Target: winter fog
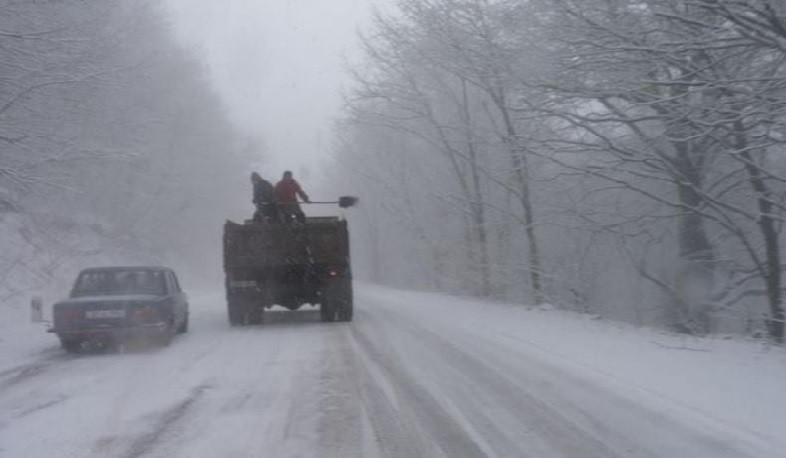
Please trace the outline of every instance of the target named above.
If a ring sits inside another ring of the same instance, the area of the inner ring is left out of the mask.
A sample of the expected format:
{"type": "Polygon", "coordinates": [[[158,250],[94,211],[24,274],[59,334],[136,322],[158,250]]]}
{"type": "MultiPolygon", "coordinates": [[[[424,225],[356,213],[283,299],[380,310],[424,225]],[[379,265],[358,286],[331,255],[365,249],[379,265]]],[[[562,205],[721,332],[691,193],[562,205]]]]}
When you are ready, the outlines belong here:
{"type": "Polygon", "coordinates": [[[270,179],[277,179],[282,170],[290,168],[304,178],[317,179],[330,155],[332,132],[332,120],[338,116],[341,105],[341,92],[352,83],[344,64],[357,53],[356,34],[368,22],[373,2],[366,0],[341,0],[312,4],[300,1],[220,2],[205,0],[168,0],[178,36],[190,48],[196,50],[206,67],[233,120],[245,130],[259,136],[265,160],[261,168],[270,170],[270,179]]]}
{"type": "Polygon", "coordinates": [[[786,4],[781,0],[279,0],[0,0],[0,456],[237,457],[293,456],[786,457],[783,247],[786,216],[786,4]]]}

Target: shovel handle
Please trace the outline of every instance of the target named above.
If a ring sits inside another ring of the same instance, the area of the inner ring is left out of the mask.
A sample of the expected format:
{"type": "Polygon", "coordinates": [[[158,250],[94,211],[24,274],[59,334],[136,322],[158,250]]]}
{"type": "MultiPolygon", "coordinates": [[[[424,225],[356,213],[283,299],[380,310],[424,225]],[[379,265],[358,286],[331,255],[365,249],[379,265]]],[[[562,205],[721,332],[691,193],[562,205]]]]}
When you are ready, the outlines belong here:
{"type": "Polygon", "coordinates": [[[338,201],[317,201],[303,202],[303,204],[338,204],[342,208],[346,208],[354,206],[358,201],[359,199],[353,196],[341,196],[338,201]]]}

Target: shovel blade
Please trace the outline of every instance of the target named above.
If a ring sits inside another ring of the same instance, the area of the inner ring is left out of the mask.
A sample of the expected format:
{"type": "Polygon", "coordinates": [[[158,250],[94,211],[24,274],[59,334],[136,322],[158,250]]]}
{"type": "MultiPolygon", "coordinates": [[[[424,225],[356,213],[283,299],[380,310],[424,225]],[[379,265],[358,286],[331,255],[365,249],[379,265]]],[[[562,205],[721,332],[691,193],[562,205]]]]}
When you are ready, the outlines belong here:
{"type": "Polygon", "coordinates": [[[339,206],[342,208],[348,208],[353,206],[356,205],[359,199],[357,197],[351,196],[341,196],[339,199],[339,206]]]}

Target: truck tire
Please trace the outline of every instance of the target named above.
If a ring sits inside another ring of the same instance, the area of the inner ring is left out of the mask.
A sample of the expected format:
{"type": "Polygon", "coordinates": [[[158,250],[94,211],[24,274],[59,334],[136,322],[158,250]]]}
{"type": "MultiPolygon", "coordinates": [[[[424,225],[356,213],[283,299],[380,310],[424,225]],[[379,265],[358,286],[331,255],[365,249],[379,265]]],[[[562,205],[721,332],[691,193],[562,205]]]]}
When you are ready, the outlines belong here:
{"type": "Polygon", "coordinates": [[[248,306],[247,304],[246,310],[247,318],[245,323],[252,325],[258,325],[263,324],[264,320],[264,308],[260,306],[248,306]]]}
{"type": "Polygon", "coordinates": [[[320,316],[322,322],[333,322],[335,317],[335,309],[333,305],[331,300],[323,296],[322,302],[320,306],[320,316]]]}
{"type": "Polygon", "coordinates": [[[229,324],[234,327],[244,324],[243,308],[241,303],[239,301],[230,299],[227,303],[227,308],[229,324]]]}
{"type": "Polygon", "coordinates": [[[351,279],[336,279],[327,282],[323,291],[321,314],[322,321],[327,322],[337,321],[348,322],[352,320],[353,316],[353,308],[351,279]]]}
{"type": "Polygon", "coordinates": [[[83,348],[83,339],[68,339],[61,337],[60,340],[62,348],[68,353],[76,354],[81,352],[83,348]]]}
{"type": "Polygon", "coordinates": [[[345,298],[339,301],[338,300],[336,313],[337,315],[338,321],[344,322],[348,322],[352,321],[353,315],[353,303],[351,298],[345,298]]]}
{"type": "Polygon", "coordinates": [[[335,303],[338,320],[342,322],[348,322],[352,321],[353,315],[353,293],[351,279],[345,279],[344,281],[337,285],[334,291],[336,299],[335,303]]]}

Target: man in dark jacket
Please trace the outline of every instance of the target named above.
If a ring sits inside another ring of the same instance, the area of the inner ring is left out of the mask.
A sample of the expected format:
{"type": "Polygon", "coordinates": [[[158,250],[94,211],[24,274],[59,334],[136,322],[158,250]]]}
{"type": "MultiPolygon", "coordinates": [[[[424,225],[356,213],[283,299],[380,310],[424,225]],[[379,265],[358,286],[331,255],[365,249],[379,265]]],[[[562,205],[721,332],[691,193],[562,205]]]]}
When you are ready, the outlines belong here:
{"type": "Polygon", "coordinates": [[[273,186],[270,182],[263,179],[257,172],[252,172],[251,178],[253,189],[253,198],[252,200],[256,207],[253,219],[256,222],[274,222],[278,221],[278,211],[276,202],[275,193],[273,186]]]}
{"type": "Polygon", "coordinates": [[[297,197],[299,196],[305,202],[310,202],[307,194],[302,189],[298,182],[294,179],[291,171],[285,171],[281,180],[275,186],[275,196],[284,218],[288,219],[289,215],[294,215],[300,223],[305,223],[305,216],[299,204],[297,197]]]}

